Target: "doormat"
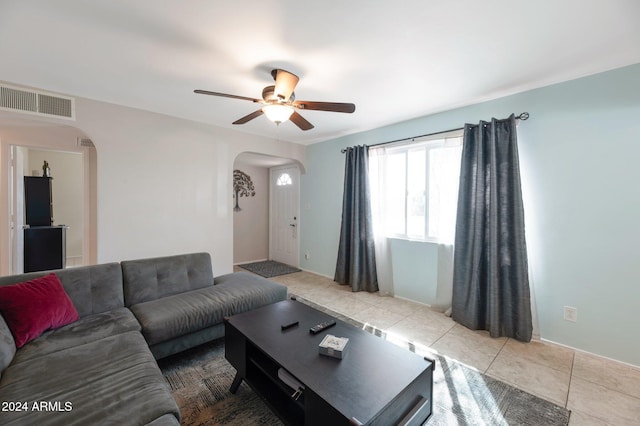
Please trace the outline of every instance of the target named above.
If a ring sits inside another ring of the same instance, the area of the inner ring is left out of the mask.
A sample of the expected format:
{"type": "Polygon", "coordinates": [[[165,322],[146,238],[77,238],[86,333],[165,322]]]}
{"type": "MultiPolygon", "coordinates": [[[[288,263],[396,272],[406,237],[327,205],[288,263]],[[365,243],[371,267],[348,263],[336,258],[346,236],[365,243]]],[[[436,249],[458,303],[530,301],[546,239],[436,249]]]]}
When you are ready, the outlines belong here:
{"type": "Polygon", "coordinates": [[[289,274],[302,271],[300,269],[275,261],[270,260],[264,261],[237,265],[240,267],[249,271],[257,274],[262,276],[266,278],[282,275],[289,274]]]}

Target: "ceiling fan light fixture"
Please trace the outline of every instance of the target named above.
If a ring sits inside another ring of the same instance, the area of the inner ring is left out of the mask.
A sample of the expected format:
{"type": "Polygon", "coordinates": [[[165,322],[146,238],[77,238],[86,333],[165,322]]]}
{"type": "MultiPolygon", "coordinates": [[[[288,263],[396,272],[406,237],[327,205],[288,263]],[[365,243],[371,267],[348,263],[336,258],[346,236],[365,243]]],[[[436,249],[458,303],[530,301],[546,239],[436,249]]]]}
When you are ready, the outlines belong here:
{"type": "Polygon", "coordinates": [[[279,124],[288,120],[294,112],[294,108],[290,106],[277,104],[263,106],[262,110],[269,120],[277,124],[279,124]]]}
{"type": "Polygon", "coordinates": [[[315,127],[295,110],[297,109],[347,113],[354,113],[355,105],[351,103],[305,101],[296,100],[294,91],[300,79],[296,75],[281,69],[273,69],[271,74],[276,83],[263,88],[262,99],[197,89],[195,93],[242,100],[249,101],[255,104],[262,104],[261,108],[233,122],[232,125],[242,125],[264,114],[271,121],[278,125],[289,120],[301,130],[308,131],[315,127]]]}

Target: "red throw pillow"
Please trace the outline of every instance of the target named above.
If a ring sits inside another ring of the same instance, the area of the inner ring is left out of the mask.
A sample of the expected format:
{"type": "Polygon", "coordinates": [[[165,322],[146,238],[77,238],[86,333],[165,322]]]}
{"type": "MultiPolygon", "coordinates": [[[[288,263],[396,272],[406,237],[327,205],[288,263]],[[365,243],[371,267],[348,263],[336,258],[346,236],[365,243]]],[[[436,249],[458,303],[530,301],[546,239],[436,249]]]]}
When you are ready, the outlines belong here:
{"type": "Polygon", "coordinates": [[[73,322],[79,319],[77,311],[58,278],[55,274],[51,273],[45,276],[25,282],[6,286],[0,286],[0,312],[12,333],[15,341],[16,347],[19,348],[41,335],[44,331],[57,328],[73,322]]]}

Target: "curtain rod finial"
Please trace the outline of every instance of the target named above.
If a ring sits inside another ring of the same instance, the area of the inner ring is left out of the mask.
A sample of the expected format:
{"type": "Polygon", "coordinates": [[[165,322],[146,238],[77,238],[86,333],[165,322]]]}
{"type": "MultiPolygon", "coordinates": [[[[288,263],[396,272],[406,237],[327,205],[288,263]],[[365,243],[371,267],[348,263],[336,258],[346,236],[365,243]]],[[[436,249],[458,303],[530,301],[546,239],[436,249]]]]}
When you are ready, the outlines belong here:
{"type": "Polygon", "coordinates": [[[520,116],[516,117],[521,120],[527,120],[529,117],[530,116],[528,112],[524,112],[518,115],[520,116]]]}

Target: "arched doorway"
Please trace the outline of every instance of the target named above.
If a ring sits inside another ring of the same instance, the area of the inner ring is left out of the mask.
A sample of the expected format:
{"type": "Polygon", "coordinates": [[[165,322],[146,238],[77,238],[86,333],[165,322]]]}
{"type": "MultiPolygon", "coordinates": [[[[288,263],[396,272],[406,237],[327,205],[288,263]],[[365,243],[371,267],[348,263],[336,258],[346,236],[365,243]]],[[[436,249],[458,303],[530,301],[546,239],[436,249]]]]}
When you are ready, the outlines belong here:
{"type": "MultiPolygon", "coordinates": [[[[297,161],[287,158],[247,152],[243,152],[236,157],[234,164],[234,171],[240,172],[243,179],[250,179],[255,195],[234,199],[234,204],[238,203],[240,210],[234,209],[234,246],[233,261],[234,265],[273,259],[273,245],[277,232],[274,232],[274,219],[283,209],[274,208],[273,203],[276,198],[272,196],[272,187],[275,183],[272,171],[281,169],[285,167],[297,167],[299,171],[298,176],[303,171],[297,161]]],[[[296,238],[292,246],[295,251],[292,261],[287,262],[293,266],[298,266],[299,237],[298,233],[299,207],[299,202],[295,201],[296,205],[292,206],[298,213],[289,214],[287,225],[288,231],[296,238]]]]}
{"type": "Polygon", "coordinates": [[[54,225],[67,227],[64,260],[65,267],[81,266],[96,263],[97,255],[96,211],[97,207],[96,184],[97,153],[94,145],[84,132],[72,126],[44,123],[35,119],[16,119],[0,122],[1,157],[7,160],[0,163],[0,195],[2,208],[0,212],[0,273],[4,275],[22,273],[24,264],[24,235],[25,231],[24,208],[24,176],[42,175],[42,162],[47,161],[50,166],[54,225]]]}

